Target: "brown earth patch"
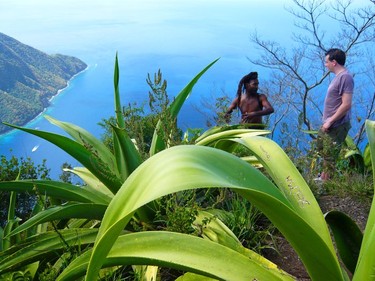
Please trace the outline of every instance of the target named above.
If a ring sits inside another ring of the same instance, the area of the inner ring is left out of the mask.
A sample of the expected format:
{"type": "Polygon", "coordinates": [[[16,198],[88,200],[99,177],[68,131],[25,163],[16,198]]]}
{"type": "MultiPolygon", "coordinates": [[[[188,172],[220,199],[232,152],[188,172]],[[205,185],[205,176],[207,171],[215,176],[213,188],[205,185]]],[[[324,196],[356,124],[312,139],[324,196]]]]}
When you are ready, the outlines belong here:
{"type": "MultiPolygon", "coordinates": [[[[334,210],[340,211],[351,217],[358,225],[362,232],[365,228],[371,204],[370,200],[359,200],[358,198],[348,197],[343,197],[326,195],[321,197],[317,200],[324,214],[325,213],[334,210]]],[[[280,268],[294,276],[300,281],[308,281],[310,279],[300,259],[294,250],[286,240],[281,236],[276,236],[273,246],[276,250],[268,249],[265,251],[264,256],[276,264],[280,268]]]]}

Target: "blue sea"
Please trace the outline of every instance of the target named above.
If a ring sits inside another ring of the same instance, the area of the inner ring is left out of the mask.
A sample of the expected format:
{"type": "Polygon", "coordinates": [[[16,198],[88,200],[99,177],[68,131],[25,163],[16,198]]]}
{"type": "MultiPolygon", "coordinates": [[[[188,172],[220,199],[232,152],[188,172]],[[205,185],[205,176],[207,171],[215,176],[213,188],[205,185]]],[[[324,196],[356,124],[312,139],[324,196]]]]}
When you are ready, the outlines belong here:
{"type": "MultiPolygon", "coordinates": [[[[146,0],[129,1],[117,0],[98,1],[94,0],[74,0],[58,1],[36,0],[0,0],[0,31],[24,43],[49,54],[58,53],[77,57],[88,64],[88,68],[73,78],[67,87],[60,92],[42,114],[29,123],[26,127],[63,134],[63,131],[46,121],[45,115],[80,126],[99,138],[103,132],[97,122],[114,115],[113,80],[114,61],[117,52],[120,66],[120,86],[121,100],[123,105],[135,102],[141,103],[147,101],[149,88],[146,82],[147,74],[153,75],[160,69],[168,83],[167,92],[172,97],[179,93],[187,83],[206,66],[216,59],[220,58],[197,83],[179,116],[179,125],[184,131],[188,128],[205,128],[207,117],[197,109],[204,107],[203,103],[222,95],[235,96],[239,79],[251,71],[258,71],[261,77],[268,77],[265,69],[255,69],[248,59],[257,53],[250,41],[250,34],[255,31],[282,44],[288,44],[294,27],[290,14],[283,8],[292,4],[291,1],[267,0],[242,1],[234,0],[183,0],[179,1],[165,0],[158,1],[146,0]]],[[[15,130],[0,137],[0,155],[23,157],[31,157],[37,165],[45,158],[53,179],[57,179],[60,172],[61,163],[68,162],[74,166],[80,165],[67,154],[46,141],[23,132],[15,130]]]]}

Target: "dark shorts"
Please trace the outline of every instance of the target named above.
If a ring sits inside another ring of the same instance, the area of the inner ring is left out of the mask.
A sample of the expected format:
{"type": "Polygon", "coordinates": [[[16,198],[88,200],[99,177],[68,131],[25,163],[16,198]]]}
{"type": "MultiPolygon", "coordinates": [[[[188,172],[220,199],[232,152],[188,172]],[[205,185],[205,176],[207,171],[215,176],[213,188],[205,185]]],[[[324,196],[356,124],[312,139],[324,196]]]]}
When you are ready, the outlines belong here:
{"type": "Polygon", "coordinates": [[[328,132],[324,132],[320,129],[318,133],[317,142],[317,148],[320,155],[327,163],[330,167],[330,168],[334,167],[336,159],[337,159],[340,152],[342,146],[349,131],[351,127],[350,122],[347,122],[334,128],[330,128],[328,132]]]}

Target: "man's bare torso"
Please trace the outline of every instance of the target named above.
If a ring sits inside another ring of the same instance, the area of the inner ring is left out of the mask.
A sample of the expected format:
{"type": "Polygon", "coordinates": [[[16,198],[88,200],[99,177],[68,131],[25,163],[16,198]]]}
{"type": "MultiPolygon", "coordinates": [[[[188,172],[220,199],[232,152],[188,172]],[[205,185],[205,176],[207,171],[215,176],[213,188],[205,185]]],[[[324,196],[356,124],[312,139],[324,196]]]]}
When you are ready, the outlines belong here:
{"type": "Polygon", "coordinates": [[[242,95],[241,100],[240,106],[240,110],[242,114],[242,122],[245,123],[257,123],[261,124],[262,122],[262,116],[256,116],[248,117],[247,114],[248,113],[262,110],[262,104],[260,99],[261,97],[257,94],[253,95],[242,95]]]}

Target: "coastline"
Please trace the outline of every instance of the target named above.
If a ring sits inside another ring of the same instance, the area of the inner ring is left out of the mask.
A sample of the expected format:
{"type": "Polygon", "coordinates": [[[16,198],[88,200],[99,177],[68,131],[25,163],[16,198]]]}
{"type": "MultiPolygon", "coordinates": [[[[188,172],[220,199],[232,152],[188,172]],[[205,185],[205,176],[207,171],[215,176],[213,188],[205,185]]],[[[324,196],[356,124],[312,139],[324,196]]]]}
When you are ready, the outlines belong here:
{"type": "MultiPolygon", "coordinates": [[[[76,77],[82,73],[88,70],[89,69],[89,65],[87,65],[86,68],[75,74],[66,82],[66,86],[65,87],[58,90],[57,90],[56,94],[52,96],[48,99],[49,103],[51,103],[55,97],[56,97],[62,92],[67,89],[70,85],[70,82],[76,77]]],[[[44,110],[39,114],[34,119],[36,118],[46,110],[48,108],[44,108],[44,110]]],[[[26,123],[33,121],[31,120],[26,123]]]]}
{"type": "MultiPolygon", "coordinates": [[[[31,118],[26,122],[18,126],[26,126],[35,121],[39,118],[46,112],[54,98],[61,94],[63,91],[69,88],[71,82],[74,78],[88,70],[90,66],[88,65],[87,64],[86,68],[75,74],[68,80],[67,79],[66,85],[64,88],[58,89],[55,95],[51,96],[52,97],[48,99],[49,105],[48,107],[44,107],[43,110],[36,115],[31,118]]],[[[13,133],[14,133],[15,129],[13,128],[11,128],[11,129],[2,133],[0,133],[0,138],[6,137],[13,133]]]]}

